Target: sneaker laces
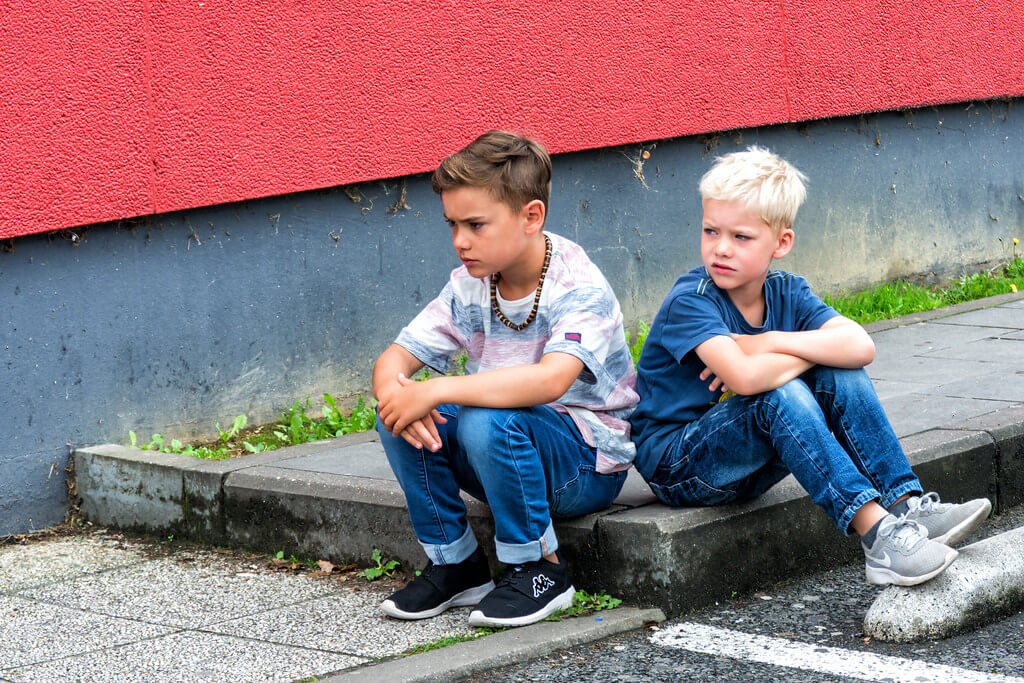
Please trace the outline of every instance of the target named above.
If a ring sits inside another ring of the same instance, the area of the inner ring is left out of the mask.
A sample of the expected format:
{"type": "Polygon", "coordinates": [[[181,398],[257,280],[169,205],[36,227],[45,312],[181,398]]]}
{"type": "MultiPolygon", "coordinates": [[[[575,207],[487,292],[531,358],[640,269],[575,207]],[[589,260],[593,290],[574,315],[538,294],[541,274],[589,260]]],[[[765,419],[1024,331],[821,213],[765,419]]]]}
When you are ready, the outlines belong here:
{"type": "Polygon", "coordinates": [[[936,511],[941,504],[939,495],[935,492],[931,492],[918,497],[912,497],[908,499],[908,510],[905,514],[913,512],[918,512],[926,514],[936,511]]]}
{"type": "Polygon", "coordinates": [[[527,565],[522,564],[510,566],[496,583],[496,589],[507,586],[512,588],[526,595],[532,595],[530,591],[524,588],[522,584],[527,583],[531,583],[532,579],[528,576],[525,570],[527,565]]]}
{"type": "Polygon", "coordinates": [[[902,551],[911,552],[921,543],[927,540],[928,536],[927,529],[920,523],[907,519],[903,516],[897,518],[891,516],[884,519],[878,530],[878,536],[889,538],[893,546],[902,551]]]}

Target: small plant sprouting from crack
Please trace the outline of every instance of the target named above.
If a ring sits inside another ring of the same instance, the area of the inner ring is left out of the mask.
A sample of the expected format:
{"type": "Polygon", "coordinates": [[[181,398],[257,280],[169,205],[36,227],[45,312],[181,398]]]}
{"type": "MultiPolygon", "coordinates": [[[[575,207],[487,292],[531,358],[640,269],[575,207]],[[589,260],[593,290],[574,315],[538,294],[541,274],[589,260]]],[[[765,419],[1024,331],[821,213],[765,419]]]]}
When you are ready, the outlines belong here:
{"type": "Polygon", "coordinates": [[[619,152],[630,161],[634,176],[640,183],[644,189],[651,190],[646,181],[644,170],[645,163],[650,159],[651,153],[656,147],[658,143],[654,143],[646,147],[641,145],[639,152],[634,157],[624,152],[619,152]]]}

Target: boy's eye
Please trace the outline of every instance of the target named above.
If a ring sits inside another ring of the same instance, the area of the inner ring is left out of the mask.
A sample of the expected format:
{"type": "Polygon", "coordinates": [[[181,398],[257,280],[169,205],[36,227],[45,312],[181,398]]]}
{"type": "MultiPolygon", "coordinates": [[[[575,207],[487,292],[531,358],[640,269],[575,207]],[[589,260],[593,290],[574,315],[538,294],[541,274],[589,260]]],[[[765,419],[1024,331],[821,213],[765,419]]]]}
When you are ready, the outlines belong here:
{"type": "Polygon", "coordinates": [[[743,241],[751,239],[750,236],[745,235],[741,234],[739,234],[735,236],[737,240],[743,241]]]}
{"type": "Polygon", "coordinates": [[[469,225],[473,230],[477,230],[483,227],[484,223],[480,222],[473,222],[469,223],[469,225]]]}
{"type": "Polygon", "coordinates": [[[716,231],[712,228],[706,227],[703,230],[704,234],[711,235],[715,235],[716,231]]]}

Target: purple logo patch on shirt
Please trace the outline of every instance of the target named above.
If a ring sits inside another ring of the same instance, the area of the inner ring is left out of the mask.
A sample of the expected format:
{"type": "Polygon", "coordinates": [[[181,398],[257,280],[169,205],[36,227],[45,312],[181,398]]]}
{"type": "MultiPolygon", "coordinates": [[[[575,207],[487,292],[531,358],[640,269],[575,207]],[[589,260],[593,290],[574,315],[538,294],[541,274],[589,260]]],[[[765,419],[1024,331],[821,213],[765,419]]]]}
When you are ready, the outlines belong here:
{"type": "Polygon", "coordinates": [[[581,343],[582,341],[581,333],[575,332],[566,332],[565,335],[565,341],[571,341],[581,343]]]}

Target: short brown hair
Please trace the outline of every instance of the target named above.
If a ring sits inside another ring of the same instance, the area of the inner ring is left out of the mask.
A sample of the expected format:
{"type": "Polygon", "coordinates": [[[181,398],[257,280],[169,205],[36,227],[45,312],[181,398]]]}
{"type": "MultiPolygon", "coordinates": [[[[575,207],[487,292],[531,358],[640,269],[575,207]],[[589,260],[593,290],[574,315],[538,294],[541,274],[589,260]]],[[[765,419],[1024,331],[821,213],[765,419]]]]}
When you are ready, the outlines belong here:
{"type": "Polygon", "coordinates": [[[537,141],[505,131],[493,130],[480,136],[464,148],[444,158],[432,177],[432,189],[438,193],[466,186],[487,188],[493,198],[506,204],[514,211],[518,211],[531,201],[541,200],[547,210],[550,193],[551,169],[550,156],[537,141]]]}

